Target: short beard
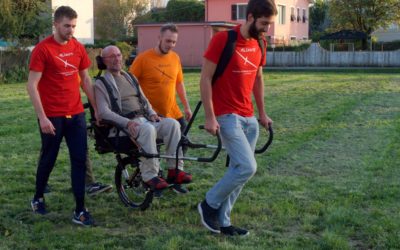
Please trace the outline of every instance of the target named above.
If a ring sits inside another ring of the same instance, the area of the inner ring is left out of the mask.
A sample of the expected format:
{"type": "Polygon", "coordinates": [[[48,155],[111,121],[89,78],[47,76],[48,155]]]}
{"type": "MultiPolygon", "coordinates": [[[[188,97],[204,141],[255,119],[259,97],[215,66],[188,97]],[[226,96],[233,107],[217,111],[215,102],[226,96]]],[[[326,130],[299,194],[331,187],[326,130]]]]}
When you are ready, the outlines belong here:
{"type": "Polygon", "coordinates": [[[161,44],[160,42],[158,46],[158,47],[161,53],[164,54],[168,54],[169,51],[166,52],[162,49],[161,44]]]}
{"type": "Polygon", "coordinates": [[[258,31],[256,27],[256,19],[254,19],[254,20],[250,26],[249,29],[249,33],[250,37],[254,38],[255,39],[259,39],[260,35],[261,32],[258,31]]]}

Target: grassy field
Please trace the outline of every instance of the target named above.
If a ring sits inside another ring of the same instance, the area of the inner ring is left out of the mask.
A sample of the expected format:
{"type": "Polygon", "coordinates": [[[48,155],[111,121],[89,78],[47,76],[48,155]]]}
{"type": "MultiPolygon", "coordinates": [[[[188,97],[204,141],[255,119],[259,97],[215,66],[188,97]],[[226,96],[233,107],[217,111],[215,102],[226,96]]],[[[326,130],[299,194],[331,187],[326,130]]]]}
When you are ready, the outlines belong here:
{"type": "MultiPolygon", "coordinates": [[[[230,238],[211,234],[202,227],[195,207],[207,191],[224,173],[224,154],[211,164],[187,162],[188,170],[194,174],[194,182],[188,186],[191,191],[188,195],[179,196],[169,190],[146,211],[131,210],[123,206],[115,192],[86,199],[88,207],[99,226],[91,228],[82,228],[72,224],[71,217],[74,204],[70,188],[70,175],[68,154],[64,143],[49,182],[53,190],[46,198],[50,212],[46,217],[32,214],[29,203],[34,191],[36,164],[40,147],[37,123],[23,84],[0,85],[0,249],[400,249],[400,70],[319,71],[265,71],[265,76],[266,110],[274,121],[275,139],[267,154],[257,156],[258,172],[245,188],[236,205],[232,216],[234,224],[248,228],[252,234],[246,238],[230,238]]],[[[93,150],[93,140],[90,138],[90,152],[97,180],[107,183],[113,183],[115,160],[113,154],[99,155],[93,150]]],[[[188,93],[193,107],[199,99],[199,71],[190,71],[185,74],[188,93]]],[[[191,136],[194,140],[207,139],[203,132],[193,129],[191,136]]],[[[204,118],[202,112],[196,122],[200,124],[204,118]]]]}

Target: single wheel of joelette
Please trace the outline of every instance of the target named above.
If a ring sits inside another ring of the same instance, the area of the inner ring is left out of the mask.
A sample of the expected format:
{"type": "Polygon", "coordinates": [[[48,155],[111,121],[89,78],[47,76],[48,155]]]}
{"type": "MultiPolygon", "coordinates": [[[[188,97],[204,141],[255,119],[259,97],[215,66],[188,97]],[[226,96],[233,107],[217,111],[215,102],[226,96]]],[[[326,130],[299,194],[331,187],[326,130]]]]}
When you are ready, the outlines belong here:
{"type": "Polygon", "coordinates": [[[115,183],[118,194],[121,200],[126,206],[134,208],[144,210],[148,208],[153,200],[154,192],[149,189],[149,188],[144,186],[139,168],[138,163],[134,163],[127,161],[123,161],[118,164],[115,170],[115,183]]]}

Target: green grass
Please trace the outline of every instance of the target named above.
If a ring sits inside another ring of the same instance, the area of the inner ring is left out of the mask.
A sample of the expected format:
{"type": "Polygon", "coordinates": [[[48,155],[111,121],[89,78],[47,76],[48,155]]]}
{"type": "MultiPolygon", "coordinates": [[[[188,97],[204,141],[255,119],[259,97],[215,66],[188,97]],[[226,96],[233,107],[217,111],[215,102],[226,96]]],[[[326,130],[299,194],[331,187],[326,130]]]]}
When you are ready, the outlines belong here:
{"type": "MultiPolygon", "coordinates": [[[[188,186],[191,191],[187,196],[178,196],[172,192],[167,192],[146,211],[134,211],[123,206],[115,192],[85,199],[88,206],[99,226],[92,228],[81,228],[72,224],[71,217],[74,204],[70,188],[70,175],[68,154],[64,143],[49,182],[54,191],[46,197],[50,212],[47,216],[32,215],[29,202],[34,192],[36,164],[40,147],[37,123],[23,84],[0,84],[0,249],[223,249],[400,249],[400,71],[391,70],[296,71],[265,70],[265,98],[267,112],[274,121],[275,140],[266,154],[257,156],[258,172],[244,189],[232,213],[233,223],[248,228],[252,235],[243,239],[211,235],[201,226],[195,206],[202,199],[209,188],[223,175],[225,154],[221,154],[215,162],[207,164],[187,162],[188,170],[194,174],[194,182],[188,186]]],[[[99,155],[93,149],[93,140],[89,139],[92,160],[97,180],[112,184],[115,161],[113,154],[99,155]]],[[[199,98],[199,71],[193,70],[185,73],[188,94],[193,109],[199,98]]],[[[190,137],[194,140],[210,140],[201,130],[193,129],[190,137]]],[[[195,124],[201,124],[204,118],[201,111],[195,124]]],[[[265,132],[262,132],[261,143],[265,140],[265,132]]],[[[201,154],[190,150],[188,154],[201,154]]]]}

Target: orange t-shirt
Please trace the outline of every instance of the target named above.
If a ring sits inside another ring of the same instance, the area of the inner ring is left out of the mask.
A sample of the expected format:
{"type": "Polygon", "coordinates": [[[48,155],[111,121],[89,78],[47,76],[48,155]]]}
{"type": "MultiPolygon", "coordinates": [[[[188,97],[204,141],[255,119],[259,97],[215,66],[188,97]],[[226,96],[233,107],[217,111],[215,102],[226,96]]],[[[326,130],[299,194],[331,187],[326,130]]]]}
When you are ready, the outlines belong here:
{"type": "Polygon", "coordinates": [[[166,117],[177,119],[183,116],[181,111],[176,101],[176,84],[183,84],[183,76],[181,64],[178,54],[172,51],[165,55],[160,55],[155,52],[154,49],[149,49],[138,55],[130,67],[128,71],[138,78],[139,83],[145,95],[150,102],[154,110],[159,114],[166,117]]]}

